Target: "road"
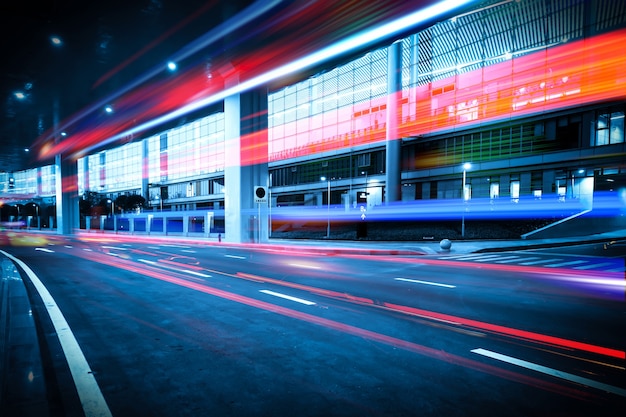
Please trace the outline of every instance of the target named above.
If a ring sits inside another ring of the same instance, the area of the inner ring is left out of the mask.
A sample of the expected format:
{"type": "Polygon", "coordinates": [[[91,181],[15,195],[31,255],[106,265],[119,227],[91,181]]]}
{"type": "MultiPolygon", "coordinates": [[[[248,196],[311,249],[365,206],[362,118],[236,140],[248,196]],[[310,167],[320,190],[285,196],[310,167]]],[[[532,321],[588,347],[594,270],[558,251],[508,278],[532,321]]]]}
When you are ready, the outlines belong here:
{"type": "MultiPolygon", "coordinates": [[[[602,258],[575,253],[580,249],[544,250],[457,255],[373,256],[316,252],[296,246],[271,249],[184,241],[86,239],[53,237],[41,242],[1,248],[26,264],[44,285],[67,321],[105,403],[92,406],[103,415],[195,416],[199,415],[248,416],[607,416],[620,415],[626,404],[625,351],[626,313],[623,258],[610,253],[602,258]]],[[[83,415],[86,388],[72,378],[71,365],[44,302],[32,296],[34,315],[41,327],[51,415],[83,415]]],[[[23,279],[31,295],[36,291],[29,279],[23,279]]]]}

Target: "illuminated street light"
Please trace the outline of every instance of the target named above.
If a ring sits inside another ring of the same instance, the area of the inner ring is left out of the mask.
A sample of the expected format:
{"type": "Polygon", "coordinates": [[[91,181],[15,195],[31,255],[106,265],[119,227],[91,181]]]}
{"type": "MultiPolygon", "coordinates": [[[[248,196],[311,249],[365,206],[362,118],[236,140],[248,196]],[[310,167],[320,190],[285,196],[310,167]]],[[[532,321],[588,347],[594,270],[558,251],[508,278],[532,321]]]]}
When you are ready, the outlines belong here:
{"type": "Polygon", "coordinates": [[[327,188],[328,186],[327,195],[327,233],[326,238],[328,239],[330,236],[330,191],[331,193],[330,186],[331,188],[330,182],[330,178],[327,179],[325,176],[320,177],[321,182],[322,181],[327,181],[327,188]]]}
{"type": "Polygon", "coordinates": [[[113,113],[113,109],[112,106],[108,105],[105,107],[105,111],[110,114],[111,113],[113,113]]]}
{"type": "Polygon", "coordinates": [[[111,215],[113,218],[114,214],[114,201],[111,199],[107,199],[107,202],[111,204],[111,215]]]}
{"type": "Polygon", "coordinates": [[[175,71],[177,68],[177,64],[175,62],[169,61],[167,65],[168,70],[173,71],[175,71]]]}
{"type": "MultiPolygon", "coordinates": [[[[469,198],[469,194],[466,189],[466,172],[472,167],[470,163],[466,163],[464,164],[463,165],[463,169],[462,192],[463,200],[465,204],[466,203],[469,198]]],[[[462,232],[461,234],[463,238],[465,235],[465,205],[464,203],[463,209],[462,220],[462,232]]]]}
{"type": "Polygon", "coordinates": [[[59,36],[54,35],[50,37],[50,40],[53,45],[59,47],[57,46],[62,46],[63,42],[59,36]]]}

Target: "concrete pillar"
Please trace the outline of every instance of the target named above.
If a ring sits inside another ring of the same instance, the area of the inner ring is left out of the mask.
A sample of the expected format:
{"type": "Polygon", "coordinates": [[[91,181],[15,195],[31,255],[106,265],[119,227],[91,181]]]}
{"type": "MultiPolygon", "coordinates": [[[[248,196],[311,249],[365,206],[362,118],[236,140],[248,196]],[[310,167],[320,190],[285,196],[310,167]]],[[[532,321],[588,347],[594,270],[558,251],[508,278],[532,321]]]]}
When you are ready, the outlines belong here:
{"type": "Polygon", "coordinates": [[[188,236],[189,232],[189,226],[190,216],[188,215],[183,215],[183,236],[188,236]]]}
{"type": "Polygon", "coordinates": [[[400,124],[402,108],[400,102],[402,95],[402,41],[395,41],[388,49],[387,111],[386,114],[386,196],[385,200],[387,204],[401,200],[401,141],[398,128],[400,124]]]}
{"type": "Polygon", "coordinates": [[[142,165],[141,195],[144,197],[146,202],[150,202],[149,187],[149,161],[148,142],[147,138],[142,141],[142,157],[141,161],[142,165]]]}
{"type": "MultiPolygon", "coordinates": [[[[261,88],[228,97],[224,101],[225,128],[225,240],[229,242],[264,242],[268,240],[269,233],[268,203],[260,204],[254,202],[254,186],[269,186],[267,130],[268,123],[267,112],[268,107],[267,90],[261,88]]],[[[230,86],[239,81],[233,77],[226,83],[230,86]]]]}
{"type": "Polygon", "coordinates": [[[60,155],[56,155],[55,160],[56,200],[57,234],[70,235],[80,228],[79,217],[79,200],[77,182],[77,161],[64,158],[60,155]]]}
{"type": "Polygon", "coordinates": [[[208,237],[210,236],[210,232],[213,226],[214,222],[214,214],[212,213],[207,213],[205,214],[204,225],[204,237],[208,237]]]}

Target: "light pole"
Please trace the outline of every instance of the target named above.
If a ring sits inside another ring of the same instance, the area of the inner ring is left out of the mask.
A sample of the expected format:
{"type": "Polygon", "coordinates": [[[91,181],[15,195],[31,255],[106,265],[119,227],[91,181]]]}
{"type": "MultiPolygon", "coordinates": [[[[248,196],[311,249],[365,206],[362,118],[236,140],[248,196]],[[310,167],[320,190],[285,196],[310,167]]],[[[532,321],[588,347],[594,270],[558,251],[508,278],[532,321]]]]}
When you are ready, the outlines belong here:
{"type": "Polygon", "coordinates": [[[320,178],[322,182],[327,180],[327,232],[326,239],[330,238],[330,190],[331,185],[330,182],[330,178],[327,179],[324,175],[320,178]]]}
{"type": "Polygon", "coordinates": [[[466,173],[470,168],[471,170],[471,164],[469,163],[464,163],[463,166],[462,192],[463,203],[462,224],[462,232],[461,234],[463,238],[465,235],[465,203],[467,202],[468,198],[468,194],[466,190],[466,173]]]}

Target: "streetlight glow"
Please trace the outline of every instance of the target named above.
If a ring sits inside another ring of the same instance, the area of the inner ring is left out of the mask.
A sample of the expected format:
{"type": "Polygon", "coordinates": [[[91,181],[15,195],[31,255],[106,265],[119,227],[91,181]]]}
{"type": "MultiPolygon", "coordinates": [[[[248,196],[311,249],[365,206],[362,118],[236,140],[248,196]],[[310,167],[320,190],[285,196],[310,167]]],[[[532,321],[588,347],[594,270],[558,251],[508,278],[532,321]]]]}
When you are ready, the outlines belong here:
{"type": "Polygon", "coordinates": [[[326,238],[330,238],[330,191],[331,193],[330,186],[330,178],[327,179],[327,177],[323,176],[319,178],[322,182],[327,180],[327,233],[326,238]]]}
{"type": "MultiPolygon", "coordinates": [[[[467,202],[469,198],[469,194],[466,189],[466,172],[472,167],[471,163],[467,162],[463,164],[463,168],[462,191],[462,197],[465,204],[467,202]]],[[[461,235],[463,238],[465,235],[465,205],[463,208],[462,220],[462,224],[461,235]]]]}
{"type": "Polygon", "coordinates": [[[171,61],[169,63],[168,61],[167,68],[171,71],[175,71],[177,68],[177,64],[175,62],[171,61]]]}
{"type": "Polygon", "coordinates": [[[63,42],[59,36],[54,35],[50,37],[50,39],[51,43],[55,46],[60,46],[64,43],[63,42]]]}

